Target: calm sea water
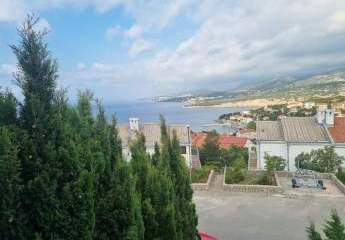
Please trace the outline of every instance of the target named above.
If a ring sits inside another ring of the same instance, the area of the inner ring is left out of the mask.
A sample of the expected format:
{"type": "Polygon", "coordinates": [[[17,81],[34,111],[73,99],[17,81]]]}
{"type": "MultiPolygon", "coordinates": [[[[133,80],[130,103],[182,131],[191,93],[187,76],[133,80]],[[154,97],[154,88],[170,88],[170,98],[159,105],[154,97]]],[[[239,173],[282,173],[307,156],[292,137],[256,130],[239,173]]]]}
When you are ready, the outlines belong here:
{"type": "Polygon", "coordinates": [[[119,123],[127,123],[129,117],[137,117],[143,122],[159,122],[159,115],[163,114],[167,122],[171,124],[189,124],[194,131],[206,130],[207,128],[202,127],[202,125],[214,123],[217,118],[222,114],[244,110],[243,108],[196,108],[183,108],[182,103],[171,103],[140,101],[133,102],[119,103],[105,106],[106,110],[109,115],[115,113],[119,123]]]}

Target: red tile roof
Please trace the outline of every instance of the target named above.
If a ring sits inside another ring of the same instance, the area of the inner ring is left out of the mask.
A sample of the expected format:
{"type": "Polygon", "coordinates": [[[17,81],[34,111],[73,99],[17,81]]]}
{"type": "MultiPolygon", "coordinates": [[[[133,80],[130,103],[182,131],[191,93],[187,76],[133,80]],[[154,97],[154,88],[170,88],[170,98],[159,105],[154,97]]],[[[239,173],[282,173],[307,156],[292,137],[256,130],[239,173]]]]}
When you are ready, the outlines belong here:
{"type": "Polygon", "coordinates": [[[218,141],[220,148],[228,149],[229,147],[234,146],[240,147],[244,147],[247,141],[247,138],[238,137],[234,136],[224,135],[220,135],[218,141]]]}
{"type": "Polygon", "coordinates": [[[329,128],[328,129],[333,139],[336,143],[345,143],[345,117],[335,117],[334,124],[334,126],[329,128]]]}
{"type": "MultiPolygon", "coordinates": [[[[247,143],[247,138],[238,137],[234,136],[226,135],[219,135],[218,142],[218,143],[220,147],[226,149],[232,146],[243,147],[245,147],[246,141],[247,143]]],[[[204,143],[207,136],[207,134],[205,133],[194,133],[192,137],[192,145],[197,147],[200,148],[201,148],[204,143]]]]}
{"type": "Polygon", "coordinates": [[[196,147],[201,148],[204,143],[205,139],[206,139],[207,135],[206,133],[194,133],[192,136],[192,145],[196,147]]]}

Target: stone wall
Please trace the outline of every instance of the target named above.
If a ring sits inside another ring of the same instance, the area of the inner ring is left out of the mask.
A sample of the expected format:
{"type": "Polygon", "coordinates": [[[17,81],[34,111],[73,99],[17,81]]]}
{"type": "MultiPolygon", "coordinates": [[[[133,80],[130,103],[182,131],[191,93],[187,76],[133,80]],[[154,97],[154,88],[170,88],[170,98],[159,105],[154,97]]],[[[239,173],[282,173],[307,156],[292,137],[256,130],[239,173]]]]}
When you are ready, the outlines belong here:
{"type": "Polygon", "coordinates": [[[211,170],[206,183],[192,183],[192,189],[195,191],[207,191],[209,188],[210,183],[214,175],[214,170],[211,170]]]}
{"type": "Polygon", "coordinates": [[[335,174],[330,174],[330,178],[335,184],[342,193],[345,194],[345,185],[337,178],[335,174]]]}
{"type": "MultiPolygon", "coordinates": [[[[270,194],[283,193],[283,189],[281,187],[279,183],[278,177],[274,173],[275,183],[276,181],[276,186],[266,185],[253,185],[233,184],[226,184],[225,181],[226,171],[226,167],[224,170],[224,177],[223,186],[223,190],[233,192],[237,192],[256,193],[265,193],[270,194]]],[[[257,174],[259,172],[254,172],[254,174],[257,174]]],[[[263,171],[258,171],[261,172],[263,171]]]]}

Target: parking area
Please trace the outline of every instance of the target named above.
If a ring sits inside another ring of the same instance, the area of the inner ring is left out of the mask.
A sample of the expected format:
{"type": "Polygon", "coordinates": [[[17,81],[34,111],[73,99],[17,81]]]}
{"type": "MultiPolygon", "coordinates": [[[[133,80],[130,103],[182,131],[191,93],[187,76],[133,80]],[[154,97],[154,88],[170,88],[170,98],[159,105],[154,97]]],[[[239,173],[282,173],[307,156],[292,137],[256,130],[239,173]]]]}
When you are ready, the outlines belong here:
{"type": "Polygon", "coordinates": [[[341,217],[345,220],[345,196],[328,197],[304,196],[288,197],[285,195],[273,195],[269,196],[261,194],[247,193],[233,193],[221,191],[195,191],[194,197],[199,217],[199,230],[208,232],[222,240],[265,240],[269,239],[292,240],[306,239],[306,235],[305,228],[311,221],[315,222],[318,228],[323,224],[325,219],[328,218],[331,210],[336,209],[341,217]]]}
{"type": "Polygon", "coordinates": [[[292,186],[291,177],[278,177],[279,181],[280,184],[286,194],[295,195],[310,195],[316,197],[344,197],[344,195],[338,188],[334,183],[332,180],[326,179],[322,179],[323,183],[323,184],[326,189],[323,190],[323,189],[312,187],[314,185],[314,181],[318,181],[317,180],[309,178],[304,178],[300,181],[305,184],[304,185],[304,186],[297,188],[292,188],[292,186]]]}

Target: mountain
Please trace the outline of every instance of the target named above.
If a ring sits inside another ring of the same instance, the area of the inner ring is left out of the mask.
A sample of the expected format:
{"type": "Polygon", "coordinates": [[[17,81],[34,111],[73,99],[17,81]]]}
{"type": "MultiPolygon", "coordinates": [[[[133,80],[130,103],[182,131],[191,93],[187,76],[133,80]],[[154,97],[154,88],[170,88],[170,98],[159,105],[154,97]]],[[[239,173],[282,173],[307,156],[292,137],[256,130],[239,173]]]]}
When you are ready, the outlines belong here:
{"type": "Polygon", "coordinates": [[[335,72],[313,75],[306,77],[299,77],[301,78],[286,76],[288,77],[279,77],[272,79],[249,84],[233,90],[223,91],[203,91],[191,93],[186,95],[163,97],[164,101],[174,101],[192,103],[197,105],[202,104],[210,105],[217,104],[229,101],[233,101],[247,99],[271,98],[284,99],[302,98],[313,100],[320,98],[336,98],[345,96],[345,71],[337,71],[335,72]]]}

